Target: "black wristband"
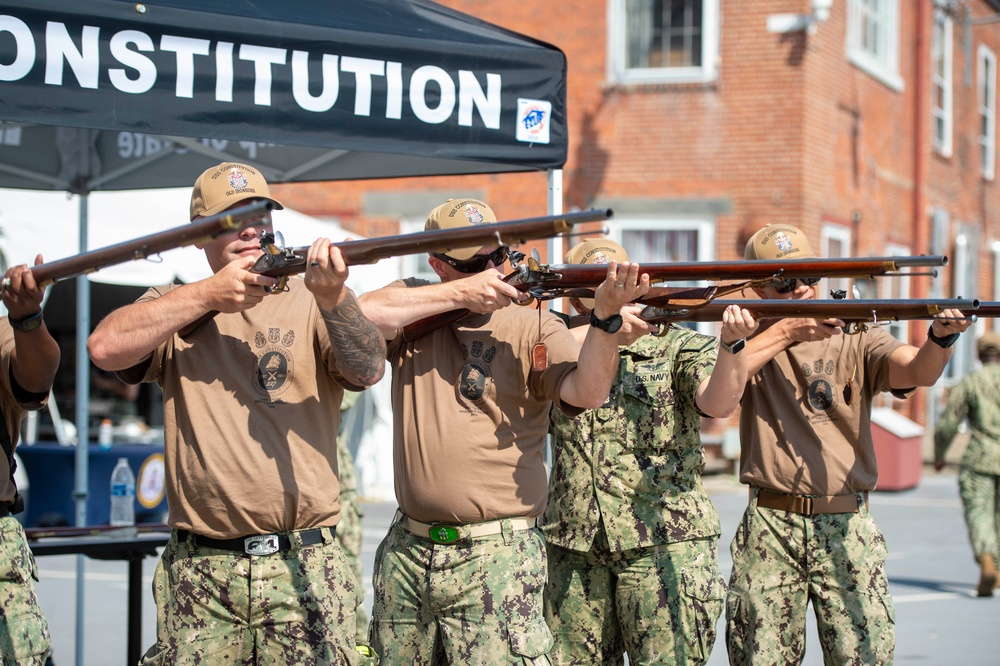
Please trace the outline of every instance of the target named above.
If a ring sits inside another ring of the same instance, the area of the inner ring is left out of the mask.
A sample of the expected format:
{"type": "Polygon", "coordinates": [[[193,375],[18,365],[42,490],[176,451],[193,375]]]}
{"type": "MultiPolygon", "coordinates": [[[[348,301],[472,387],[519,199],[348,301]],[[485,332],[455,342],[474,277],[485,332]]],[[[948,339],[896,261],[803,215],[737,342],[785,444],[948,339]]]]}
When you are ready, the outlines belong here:
{"type": "Polygon", "coordinates": [[[39,328],[42,322],[43,316],[43,312],[40,310],[39,312],[19,320],[12,319],[8,317],[8,321],[13,330],[20,332],[28,332],[39,328]]]}
{"type": "Polygon", "coordinates": [[[935,344],[942,348],[946,349],[952,347],[957,341],[960,335],[959,331],[955,333],[941,337],[936,336],[933,331],[933,323],[928,330],[928,339],[935,344]]]}

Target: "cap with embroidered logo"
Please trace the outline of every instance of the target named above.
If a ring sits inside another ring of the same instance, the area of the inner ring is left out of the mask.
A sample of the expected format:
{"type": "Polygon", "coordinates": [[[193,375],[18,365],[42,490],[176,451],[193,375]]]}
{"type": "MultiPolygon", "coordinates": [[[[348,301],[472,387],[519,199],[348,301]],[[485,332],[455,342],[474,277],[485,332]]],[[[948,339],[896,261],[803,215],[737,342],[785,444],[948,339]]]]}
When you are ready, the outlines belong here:
{"type": "MultiPolygon", "coordinates": [[[[621,263],[628,262],[629,258],[624,248],[617,243],[605,238],[589,238],[579,243],[569,250],[564,258],[564,264],[607,264],[612,260],[621,263]]],[[[594,309],[594,298],[580,298],[581,303],[590,310],[594,309]]]]}
{"type": "MultiPolygon", "coordinates": [[[[433,209],[429,215],[425,224],[425,230],[452,229],[469,226],[496,223],[497,219],[493,210],[483,201],[471,198],[454,198],[446,201],[433,209]]],[[[479,252],[484,246],[480,246],[460,248],[444,248],[436,251],[459,261],[463,261],[471,258],[479,252]]]]}
{"type": "Polygon", "coordinates": [[[267,182],[257,169],[244,164],[227,162],[208,169],[199,176],[192,189],[190,209],[190,220],[215,215],[242,201],[250,199],[263,199],[271,201],[276,210],[284,209],[283,205],[271,196],[267,182]]]}
{"type": "Polygon", "coordinates": [[[817,258],[805,234],[795,226],[782,224],[770,224],[765,226],[752,235],[745,246],[745,259],[752,260],[768,260],[817,258]]]}

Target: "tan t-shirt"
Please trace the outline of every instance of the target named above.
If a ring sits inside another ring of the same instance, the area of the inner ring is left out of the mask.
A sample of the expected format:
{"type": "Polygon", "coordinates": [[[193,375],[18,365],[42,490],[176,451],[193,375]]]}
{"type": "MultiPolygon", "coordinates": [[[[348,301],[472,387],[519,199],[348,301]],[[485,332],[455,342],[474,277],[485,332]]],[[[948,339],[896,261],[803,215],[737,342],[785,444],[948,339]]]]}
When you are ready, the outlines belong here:
{"type": "MultiPolygon", "coordinates": [[[[389,345],[388,356],[392,370],[395,493],[401,508],[408,515],[423,522],[476,522],[503,517],[541,515],[545,505],[547,479],[542,457],[552,403],[559,403],[560,383],[576,366],[579,347],[562,322],[545,310],[540,318],[537,309],[512,305],[489,315],[475,315],[406,344],[399,334],[389,345]],[[531,370],[532,348],[541,340],[547,347],[549,368],[541,372],[531,370]]],[[[405,283],[413,287],[427,282],[411,279],[405,283]]],[[[566,411],[580,413],[567,405],[566,411]]]]}
{"type": "MultiPolygon", "coordinates": [[[[792,345],[769,362],[748,382],[741,405],[741,482],[757,487],[790,493],[830,496],[874,489],[878,475],[871,432],[870,414],[873,396],[889,389],[889,355],[902,344],[882,329],[875,328],[861,335],[837,335],[827,340],[792,345]],[[849,380],[850,384],[850,405],[844,392],[849,380]]],[[[911,391],[893,391],[901,398],[911,391]]]]}
{"type": "MultiPolygon", "coordinates": [[[[0,403],[4,417],[3,425],[10,437],[12,447],[16,449],[20,433],[20,425],[26,411],[40,409],[47,402],[47,396],[43,396],[39,401],[28,404],[19,403],[14,396],[11,381],[11,355],[15,348],[14,333],[8,322],[8,317],[1,317],[0,322],[0,403]]],[[[11,472],[7,457],[0,449],[0,502],[12,503],[15,496],[15,488],[11,481],[11,472]]]]}
{"type": "MultiPolygon", "coordinates": [[[[228,538],[338,524],[339,520],[339,492],[336,443],[342,390],[326,328],[313,297],[299,277],[289,281],[290,291],[267,296],[261,303],[242,313],[217,315],[185,340],[176,334],[154,352],[147,370],[144,364],[118,374],[124,381],[138,381],[134,371],[145,369],[142,381],[158,381],[164,392],[166,492],[171,526],[215,538],[228,538]]],[[[156,298],[173,287],[151,288],[140,300],[156,298]]]]}

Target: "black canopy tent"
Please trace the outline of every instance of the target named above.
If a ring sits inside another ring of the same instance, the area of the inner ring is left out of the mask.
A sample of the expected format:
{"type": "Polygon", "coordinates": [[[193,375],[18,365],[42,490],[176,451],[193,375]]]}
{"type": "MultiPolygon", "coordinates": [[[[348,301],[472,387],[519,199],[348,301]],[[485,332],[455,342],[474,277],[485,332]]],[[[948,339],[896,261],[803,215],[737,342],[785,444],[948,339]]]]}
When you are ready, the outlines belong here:
{"type": "MultiPolygon", "coordinates": [[[[6,0],[0,8],[0,187],[57,190],[80,194],[80,250],[87,250],[87,196],[91,191],[186,186],[204,169],[222,160],[250,162],[274,182],[286,182],[541,170],[557,175],[566,158],[565,57],[558,49],[426,0],[160,0],[145,3],[128,0],[6,0]]],[[[89,391],[85,341],[90,328],[88,280],[78,279],[77,414],[81,441],[86,441],[86,397],[89,391]]],[[[86,447],[77,447],[77,490],[87,488],[86,447]]],[[[78,605],[77,662],[81,660],[82,638],[78,605]]],[[[559,206],[550,186],[550,208],[559,206]]],[[[82,575],[78,581],[78,604],[82,594],[82,575]]],[[[81,500],[78,523],[86,512],[81,500]]]]}
{"type": "Polygon", "coordinates": [[[290,3],[267,0],[164,0],[153,3],[101,0],[73,4],[58,0],[9,0],[0,11],[0,166],[0,186],[78,192],[188,185],[198,172],[223,159],[251,161],[277,182],[558,169],[565,162],[567,147],[565,116],[565,56],[557,49],[425,0],[300,0],[290,3]]]}

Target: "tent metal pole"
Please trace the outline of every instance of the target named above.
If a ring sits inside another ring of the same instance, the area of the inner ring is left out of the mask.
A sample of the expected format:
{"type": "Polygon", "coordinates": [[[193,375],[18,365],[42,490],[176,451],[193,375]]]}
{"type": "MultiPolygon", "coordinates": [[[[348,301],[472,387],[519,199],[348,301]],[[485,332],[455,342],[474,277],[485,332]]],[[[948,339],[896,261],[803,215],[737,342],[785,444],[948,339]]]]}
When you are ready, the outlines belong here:
{"type": "MultiPolygon", "coordinates": [[[[76,381],[76,402],[75,415],[78,437],[75,453],[75,525],[82,526],[87,524],[87,503],[89,480],[88,458],[89,446],[89,359],[86,348],[90,327],[90,284],[86,275],[77,276],[76,381]]],[[[84,645],[85,555],[77,555],[76,572],[75,662],[77,666],[84,666],[84,645]]],[[[88,194],[84,193],[80,195],[79,224],[79,248],[81,253],[86,252],[88,243],[88,194]]]]}
{"type": "MultiPolygon", "coordinates": [[[[557,215],[563,213],[563,173],[562,169],[554,169],[547,172],[548,179],[547,198],[547,207],[549,215],[557,215]]],[[[548,263],[559,263],[563,254],[560,246],[562,242],[561,237],[551,237],[548,242],[548,263]]]]}

